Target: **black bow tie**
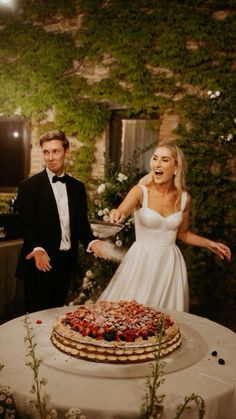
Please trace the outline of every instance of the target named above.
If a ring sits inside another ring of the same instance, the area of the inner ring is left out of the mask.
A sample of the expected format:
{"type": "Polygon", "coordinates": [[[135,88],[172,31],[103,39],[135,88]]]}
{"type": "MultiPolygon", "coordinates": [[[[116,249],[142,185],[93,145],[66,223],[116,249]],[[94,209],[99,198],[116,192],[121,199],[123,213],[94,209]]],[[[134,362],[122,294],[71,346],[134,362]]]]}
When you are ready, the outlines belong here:
{"type": "Polygon", "coordinates": [[[56,175],[54,177],[53,175],[52,182],[54,183],[58,181],[63,182],[61,183],[66,183],[66,176],[60,176],[60,177],[56,175]]]}

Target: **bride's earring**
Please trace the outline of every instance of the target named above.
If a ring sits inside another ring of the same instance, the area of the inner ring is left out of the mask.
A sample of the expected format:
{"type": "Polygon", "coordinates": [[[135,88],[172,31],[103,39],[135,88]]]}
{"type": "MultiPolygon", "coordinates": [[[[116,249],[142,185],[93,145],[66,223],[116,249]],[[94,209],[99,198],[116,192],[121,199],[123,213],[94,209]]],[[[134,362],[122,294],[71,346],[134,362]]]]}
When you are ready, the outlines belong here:
{"type": "Polygon", "coordinates": [[[176,169],[173,173],[173,175],[176,175],[176,169]]]}

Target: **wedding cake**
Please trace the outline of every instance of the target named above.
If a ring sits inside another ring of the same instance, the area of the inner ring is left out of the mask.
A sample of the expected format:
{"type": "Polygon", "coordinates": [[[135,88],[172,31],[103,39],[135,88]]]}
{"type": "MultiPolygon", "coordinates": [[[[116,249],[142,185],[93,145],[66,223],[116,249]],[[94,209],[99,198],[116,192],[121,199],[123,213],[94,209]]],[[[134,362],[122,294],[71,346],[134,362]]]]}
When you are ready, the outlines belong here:
{"type": "Polygon", "coordinates": [[[114,363],[125,363],[146,362],[154,359],[156,354],[162,357],[170,353],[180,346],[182,341],[180,327],[172,317],[159,311],[134,301],[121,301],[115,302],[103,301],[94,304],[77,306],[73,311],[68,312],[56,321],[53,328],[51,339],[54,345],[60,350],[72,356],[86,360],[99,362],[114,363]]]}

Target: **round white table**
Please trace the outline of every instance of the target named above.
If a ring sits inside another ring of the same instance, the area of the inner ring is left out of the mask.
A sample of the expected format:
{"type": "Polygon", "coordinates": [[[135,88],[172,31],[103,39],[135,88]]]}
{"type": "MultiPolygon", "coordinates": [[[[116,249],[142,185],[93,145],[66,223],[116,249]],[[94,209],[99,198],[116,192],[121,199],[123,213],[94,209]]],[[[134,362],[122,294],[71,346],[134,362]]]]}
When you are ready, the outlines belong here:
{"type": "MultiPolygon", "coordinates": [[[[142,403],[146,388],[145,379],[150,373],[150,363],[127,365],[113,365],[80,360],[66,355],[53,346],[50,339],[53,324],[57,317],[76,308],[72,306],[42,311],[28,315],[28,321],[33,328],[36,357],[42,359],[39,371],[40,378],[46,378],[49,382],[41,389],[50,396],[50,403],[57,411],[60,418],[65,417],[65,413],[71,408],[80,408],[83,414],[89,419],[103,419],[140,418],[142,403]]],[[[236,419],[236,333],[208,319],[186,313],[165,311],[169,313],[179,322],[183,336],[183,342],[180,348],[166,358],[164,382],[159,388],[158,393],[165,394],[163,419],[174,419],[177,405],[183,402],[184,397],[194,393],[204,399],[206,406],[206,413],[203,419],[236,419]],[[220,358],[226,362],[222,365],[218,362],[220,358]],[[217,356],[212,355],[213,350],[217,352],[217,356]]],[[[24,315],[8,322],[0,326],[0,363],[5,366],[0,373],[0,385],[7,385],[11,387],[18,412],[23,418],[29,410],[28,401],[34,397],[30,392],[33,382],[33,373],[31,368],[25,364],[30,359],[25,355],[28,351],[24,339],[26,335],[26,329],[24,325],[24,315]]],[[[181,419],[194,419],[198,417],[195,404],[191,410],[181,415],[181,419]]]]}

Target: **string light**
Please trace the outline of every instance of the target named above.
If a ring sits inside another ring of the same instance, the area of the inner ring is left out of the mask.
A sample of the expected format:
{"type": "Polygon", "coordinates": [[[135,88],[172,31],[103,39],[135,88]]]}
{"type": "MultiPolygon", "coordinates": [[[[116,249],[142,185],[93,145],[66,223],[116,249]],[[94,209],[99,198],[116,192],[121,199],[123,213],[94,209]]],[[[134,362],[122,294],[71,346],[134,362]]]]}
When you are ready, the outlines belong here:
{"type": "Polygon", "coordinates": [[[13,133],[13,137],[16,138],[20,137],[19,136],[19,132],[18,131],[14,131],[13,133]]]}
{"type": "Polygon", "coordinates": [[[13,7],[14,5],[15,0],[0,0],[0,5],[9,6],[9,7],[13,7]]]}

